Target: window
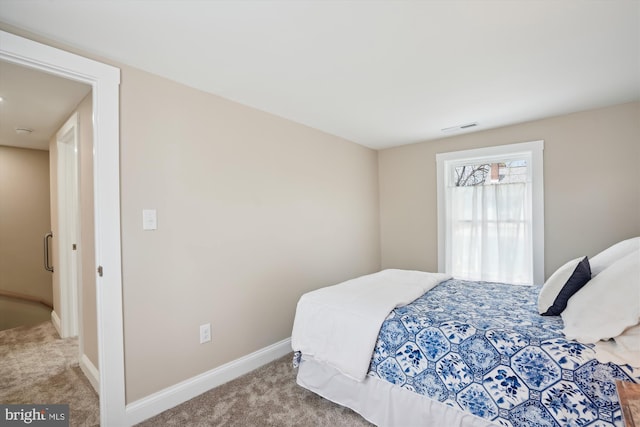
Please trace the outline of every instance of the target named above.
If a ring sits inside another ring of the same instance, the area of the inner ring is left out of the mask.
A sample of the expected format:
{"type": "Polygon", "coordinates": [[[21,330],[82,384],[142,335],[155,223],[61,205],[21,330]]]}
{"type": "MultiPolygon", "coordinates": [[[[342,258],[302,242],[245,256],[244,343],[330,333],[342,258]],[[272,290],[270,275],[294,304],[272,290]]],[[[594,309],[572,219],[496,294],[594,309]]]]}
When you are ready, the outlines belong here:
{"type": "Polygon", "coordinates": [[[436,158],[438,170],[438,242],[439,270],[461,279],[495,281],[518,284],[542,284],[544,280],[543,247],[544,241],[542,154],[543,141],[533,142],[438,154],[436,158]]]}

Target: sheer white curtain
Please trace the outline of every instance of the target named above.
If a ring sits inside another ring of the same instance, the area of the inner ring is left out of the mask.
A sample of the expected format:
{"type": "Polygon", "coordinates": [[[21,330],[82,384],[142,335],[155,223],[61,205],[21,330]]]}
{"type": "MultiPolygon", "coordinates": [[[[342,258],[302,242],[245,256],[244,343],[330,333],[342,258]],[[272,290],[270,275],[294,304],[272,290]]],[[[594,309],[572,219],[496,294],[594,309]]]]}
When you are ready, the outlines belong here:
{"type": "Polygon", "coordinates": [[[531,221],[531,184],[527,182],[518,183],[449,187],[449,208],[450,220],[448,234],[451,274],[458,278],[474,280],[494,281],[517,284],[533,284],[532,238],[531,221]]]}

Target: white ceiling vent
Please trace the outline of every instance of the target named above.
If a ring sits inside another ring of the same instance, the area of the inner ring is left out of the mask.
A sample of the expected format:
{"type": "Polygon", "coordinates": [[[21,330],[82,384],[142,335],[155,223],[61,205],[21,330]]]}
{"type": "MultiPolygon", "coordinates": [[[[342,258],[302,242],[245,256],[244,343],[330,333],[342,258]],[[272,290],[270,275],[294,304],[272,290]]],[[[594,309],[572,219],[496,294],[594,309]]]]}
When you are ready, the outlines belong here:
{"type": "Polygon", "coordinates": [[[449,127],[441,129],[443,133],[449,133],[466,130],[472,128],[477,127],[479,123],[475,122],[470,122],[472,123],[468,123],[451,127],[449,127]]]}

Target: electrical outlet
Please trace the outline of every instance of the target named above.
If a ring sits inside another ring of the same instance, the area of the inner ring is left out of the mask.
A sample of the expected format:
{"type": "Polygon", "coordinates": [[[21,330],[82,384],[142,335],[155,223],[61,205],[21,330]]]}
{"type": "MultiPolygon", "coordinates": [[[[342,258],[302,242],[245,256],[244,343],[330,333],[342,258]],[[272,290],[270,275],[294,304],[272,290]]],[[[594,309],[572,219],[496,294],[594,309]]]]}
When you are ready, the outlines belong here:
{"type": "Polygon", "coordinates": [[[208,323],[200,325],[200,344],[202,344],[211,341],[211,323],[208,323]]]}

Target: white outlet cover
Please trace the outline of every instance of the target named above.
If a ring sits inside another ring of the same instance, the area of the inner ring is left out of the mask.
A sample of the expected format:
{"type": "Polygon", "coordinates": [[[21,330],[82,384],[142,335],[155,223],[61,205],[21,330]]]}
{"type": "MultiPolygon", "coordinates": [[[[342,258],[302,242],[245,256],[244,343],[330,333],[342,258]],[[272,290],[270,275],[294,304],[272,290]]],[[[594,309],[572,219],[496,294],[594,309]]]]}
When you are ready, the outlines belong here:
{"type": "Polygon", "coordinates": [[[211,341],[211,325],[212,324],[208,323],[206,324],[200,325],[200,344],[202,344],[211,341]]]}

